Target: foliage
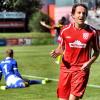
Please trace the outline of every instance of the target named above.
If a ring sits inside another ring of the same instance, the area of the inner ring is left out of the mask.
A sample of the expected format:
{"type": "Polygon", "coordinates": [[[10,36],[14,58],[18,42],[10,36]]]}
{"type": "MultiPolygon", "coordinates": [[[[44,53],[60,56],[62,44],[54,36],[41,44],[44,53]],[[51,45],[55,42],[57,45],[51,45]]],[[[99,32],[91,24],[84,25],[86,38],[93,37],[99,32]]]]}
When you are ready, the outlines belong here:
{"type": "Polygon", "coordinates": [[[17,0],[17,2],[15,4],[15,8],[18,12],[19,10],[25,12],[30,15],[30,14],[34,13],[40,9],[41,9],[42,5],[42,4],[41,0],[17,0]]]}
{"type": "Polygon", "coordinates": [[[42,2],[39,0],[0,0],[3,2],[0,3],[2,10],[11,11],[20,11],[30,14],[35,12],[42,7],[42,2]]]}
{"type": "Polygon", "coordinates": [[[46,38],[33,38],[32,41],[32,45],[45,45],[54,44],[54,40],[50,37],[46,38]]]}
{"type": "Polygon", "coordinates": [[[46,28],[40,24],[40,21],[43,20],[48,24],[50,24],[49,21],[50,19],[48,15],[41,12],[35,12],[37,13],[33,14],[29,22],[29,30],[31,31],[44,32],[49,32],[49,29],[46,28]]]}

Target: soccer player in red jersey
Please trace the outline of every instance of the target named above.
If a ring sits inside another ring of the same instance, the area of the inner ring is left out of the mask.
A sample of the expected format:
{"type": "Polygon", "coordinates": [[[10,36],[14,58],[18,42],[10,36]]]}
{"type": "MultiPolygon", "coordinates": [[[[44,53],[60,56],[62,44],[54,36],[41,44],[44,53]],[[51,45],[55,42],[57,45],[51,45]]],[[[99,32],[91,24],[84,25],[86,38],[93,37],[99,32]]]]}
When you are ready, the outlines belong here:
{"type": "Polygon", "coordinates": [[[58,95],[59,100],[79,100],[83,95],[85,91],[89,76],[89,72],[91,67],[91,64],[96,60],[99,55],[100,48],[99,45],[99,40],[98,35],[95,29],[89,25],[85,24],[85,21],[88,14],[88,10],[86,6],[83,4],[75,4],[72,8],[72,16],[75,22],[65,26],[61,31],[59,38],[58,37],[59,44],[57,48],[51,52],[51,56],[54,58],[55,58],[61,54],[63,54],[62,61],[60,67],[60,74],[58,86],[57,93],[57,97],[58,95]],[[92,48],[94,52],[91,55],[92,48]]]}

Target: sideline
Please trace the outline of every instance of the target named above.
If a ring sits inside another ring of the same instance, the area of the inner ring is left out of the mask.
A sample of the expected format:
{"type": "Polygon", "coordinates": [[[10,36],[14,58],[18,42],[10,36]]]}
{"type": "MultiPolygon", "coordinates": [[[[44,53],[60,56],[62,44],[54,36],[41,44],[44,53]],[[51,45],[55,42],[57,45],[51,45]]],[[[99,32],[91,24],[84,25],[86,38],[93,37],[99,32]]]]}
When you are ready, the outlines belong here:
{"type": "MultiPolygon", "coordinates": [[[[48,77],[41,77],[28,75],[21,75],[24,77],[32,78],[43,79],[47,78],[48,77]]],[[[96,88],[100,88],[100,85],[97,85],[89,84],[86,86],[96,88]]],[[[58,82],[58,79],[48,78],[48,79],[52,81],[58,82]]]]}

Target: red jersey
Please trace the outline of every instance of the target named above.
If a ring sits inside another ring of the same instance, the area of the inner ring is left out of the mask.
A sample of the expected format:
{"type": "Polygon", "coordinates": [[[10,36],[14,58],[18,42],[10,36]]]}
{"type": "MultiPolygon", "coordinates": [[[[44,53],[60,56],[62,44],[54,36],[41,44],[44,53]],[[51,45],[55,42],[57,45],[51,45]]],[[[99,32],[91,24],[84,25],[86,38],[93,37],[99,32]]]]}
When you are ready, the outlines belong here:
{"type": "Polygon", "coordinates": [[[92,48],[96,51],[100,50],[99,49],[99,45],[98,36],[96,32],[91,26],[87,25],[84,25],[86,26],[82,29],[78,29],[74,27],[74,24],[70,24],[66,26],[61,30],[60,36],[58,37],[58,41],[63,45],[65,46],[64,55],[63,59],[65,63],[66,61],[68,66],[68,63],[71,67],[71,69],[78,68],[80,68],[83,64],[83,63],[88,61],[90,59],[91,55],[92,48]]]}

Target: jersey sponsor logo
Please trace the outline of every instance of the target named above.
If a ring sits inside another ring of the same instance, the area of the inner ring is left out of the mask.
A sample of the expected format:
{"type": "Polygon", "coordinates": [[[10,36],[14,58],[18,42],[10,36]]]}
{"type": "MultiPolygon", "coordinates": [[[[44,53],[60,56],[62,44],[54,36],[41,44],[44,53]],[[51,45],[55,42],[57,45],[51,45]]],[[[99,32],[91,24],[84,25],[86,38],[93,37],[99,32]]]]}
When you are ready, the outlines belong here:
{"type": "Polygon", "coordinates": [[[1,63],[10,63],[10,61],[8,60],[6,61],[1,61],[1,63]]]}
{"type": "Polygon", "coordinates": [[[85,48],[86,46],[86,44],[81,42],[82,41],[76,40],[72,43],[69,43],[69,46],[73,48],[85,48]]]}
{"type": "Polygon", "coordinates": [[[83,39],[87,40],[89,36],[89,33],[83,33],[83,39]]]}

